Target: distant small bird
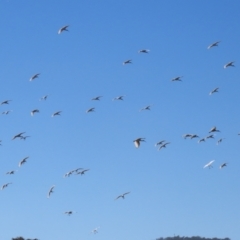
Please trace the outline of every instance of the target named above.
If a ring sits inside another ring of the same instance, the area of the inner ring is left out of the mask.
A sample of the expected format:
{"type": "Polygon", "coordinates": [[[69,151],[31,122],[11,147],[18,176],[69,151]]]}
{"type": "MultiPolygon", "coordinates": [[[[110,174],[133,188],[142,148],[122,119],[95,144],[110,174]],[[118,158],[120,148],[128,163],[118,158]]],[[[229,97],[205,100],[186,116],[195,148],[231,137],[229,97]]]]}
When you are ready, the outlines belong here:
{"type": "Polygon", "coordinates": [[[167,142],[161,145],[160,146],[158,149],[159,150],[163,149],[161,148],[166,148],[166,145],[170,144],[170,142],[167,142]]]}
{"type": "Polygon", "coordinates": [[[206,138],[206,139],[210,139],[210,138],[214,139],[214,135],[212,133],[210,136],[209,134],[206,138]]]}
{"type": "Polygon", "coordinates": [[[203,168],[210,168],[208,169],[212,168],[212,165],[215,160],[213,160],[211,161],[205,165],[204,166],[203,168]]]}
{"type": "Polygon", "coordinates": [[[50,196],[54,191],[52,190],[56,187],[55,186],[54,184],[50,189],[48,193],[48,198],[50,198],[50,196]]]}
{"type": "Polygon", "coordinates": [[[127,60],[123,62],[123,65],[132,63],[132,60],[127,60]]]}
{"type": "Polygon", "coordinates": [[[139,110],[141,111],[148,110],[152,110],[150,109],[151,105],[149,105],[141,109],[139,110]]]}
{"type": "Polygon", "coordinates": [[[46,95],[44,96],[39,99],[40,101],[45,100],[47,100],[48,96],[49,95],[46,95]]]}
{"type": "Polygon", "coordinates": [[[28,161],[26,160],[30,157],[26,157],[22,159],[19,163],[19,167],[20,167],[25,163],[28,161]]]}
{"type": "Polygon", "coordinates": [[[34,116],[35,113],[39,113],[39,110],[37,109],[35,109],[31,111],[31,116],[34,116]]]}
{"type": "Polygon", "coordinates": [[[25,139],[31,136],[29,136],[22,136],[21,135],[20,140],[27,140],[25,139]]]}
{"type": "Polygon", "coordinates": [[[183,137],[185,139],[193,137],[192,136],[192,134],[184,134],[183,137]]]}
{"type": "Polygon", "coordinates": [[[55,112],[51,115],[53,116],[51,117],[60,116],[62,111],[57,111],[58,112],[55,112]]]}
{"type": "Polygon", "coordinates": [[[136,148],[138,148],[140,146],[140,142],[145,142],[145,138],[138,138],[133,141],[136,148]]]}
{"type": "Polygon", "coordinates": [[[211,95],[214,93],[218,92],[219,88],[218,87],[214,89],[208,94],[211,95]]]}
{"type": "Polygon", "coordinates": [[[11,100],[6,100],[2,102],[1,103],[0,105],[7,104],[9,104],[10,101],[13,101],[11,100]]]}
{"type": "Polygon", "coordinates": [[[222,142],[224,138],[222,138],[217,141],[217,145],[218,145],[222,142]]]}
{"type": "Polygon", "coordinates": [[[38,74],[33,75],[30,79],[29,81],[33,81],[35,79],[39,77],[40,73],[36,73],[38,74]]]}
{"type": "Polygon", "coordinates": [[[177,77],[174,78],[170,80],[172,81],[183,81],[180,79],[184,76],[179,76],[177,77]]]}
{"type": "Polygon", "coordinates": [[[216,132],[221,132],[218,130],[217,129],[214,125],[214,127],[210,129],[209,133],[216,132]]]}
{"type": "MultiPolygon", "coordinates": [[[[67,215],[69,216],[73,214],[75,212],[71,211],[67,211],[63,213],[67,215]]],[[[76,211],[75,213],[77,213],[76,211]]]]}
{"type": "Polygon", "coordinates": [[[103,96],[98,96],[91,99],[92,100],[98,100],[96,101],[101,100],[99,99],[103,96]]]}
{"type": "Polygon", "coordinates": [[[146,49],[141,49],[143,50],[139,50],[138,53],[149,53],[150,50],[146,49]]]}
{"type": "Polygon", "coordinates": [[[18,170],[10,170],[12,171],[8,171],[6,174],[8,175],[12,175],[18,170]]]}
{"type": "Polygon", "coordinates": [[[23,136],[21,135],[25,133],[26,132],[22,132],[18,134],[13,137],[12,140],[16,139],[17,138],[21,138],[23,136]]]}
{"type": "Polygon", "coordinates": [[[231,67],[229,66],[234,67],[235,67],[234,63],[233,65],[234,61],[232,61],[224,65],[224,68],[231,67]]]}
{"type": "Polygon", "coordinates": [[[195,138],[199,138],[200,137],[196,134],[192,134],[190,138],[191,139],[195,138]]]}
{"type": "Polygon", "coordinates": [[[218,42],[215,42],[208,46],[207,49],[211,49],[210,48],[218,46],[218,45],[220,42],[221,41],[216,41],[218,42]]]}
{"type": "Polygon", "coordinates": [[[88,171],[91,169],[85,169],[81,171],[79,171],[75,174],[79,175],[78,174],[82,175],[86,174],[84,173],[88,171]]]}
{"type": "Polygon", "coordinates": [[[124,100],[123,97],[125,96],[117,96],[119,97],[115,97],[113,100],[113,101],[118,100],[124,100]]]}
{"type": "Polygon", "coordinates": [[[158,142],[154,145],[157,146],[158,146],[164,143],[165,141],[166,140],[162,140],[158,142]]]}
{"type": "Polygon", "coordinates": [[[96,234],[98,233],[98,229],[101,227],[97,227],[91,231],[91,233],[96,234]]]}
{"type": "Polygon", "coordinates": [[[64,31],[68,31],[68,29],[69,25],[66,25],[62,27],[58,30],[58,34],[60,34],[64,31]]]}
{"type": "Polygon", "coordinates": [[[91,108],[87,110],[86,109],[86,113],[93,112],[95,112],[95,108],[91,108]]]}
{"type": "Polygon", "coordinates": [[[205,142],[205,138],[203,138],[199,140],[198,143],[205,142]]]}
{"type": "Polygon", "coordinates": [[[11,112],[12,112],[12,110],[8,110],[1,113],[7,115],[11,112]]]}
{"type": "Polygon", "coordinates": [[[125,195],[129,194],[131,192],[127,192],[125,193],[120,195],[115,198],[115,200],[119,199],[120,198],[125,199],[125,195]]]}
{"type": "Polygon", "coordinates": [[[2,184],[1,190],[2,190],[7,187],[8,187],[9,184],[13,184],[11,183],[7,183],[3,185],[2,184]]]}
{"type": "Polygon", "coordinates": [[[222,168],[227,166],[227,163],[222,163],[224,164],[221,164],[219,168],[222,169],[222,168]]]}

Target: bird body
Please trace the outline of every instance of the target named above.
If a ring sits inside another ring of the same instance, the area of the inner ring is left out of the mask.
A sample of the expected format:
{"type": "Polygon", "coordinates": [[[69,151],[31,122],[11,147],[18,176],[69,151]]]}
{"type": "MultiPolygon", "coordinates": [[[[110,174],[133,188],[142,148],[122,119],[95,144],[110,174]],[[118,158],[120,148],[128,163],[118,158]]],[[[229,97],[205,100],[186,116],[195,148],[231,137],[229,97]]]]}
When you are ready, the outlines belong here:
{"type": "Polygon", "coordinates": [[[141,49],[143,50],[139,50],[138,53],[149,53],[150,50],[146,49],[141,49]]]}
{"type": "Polygon", "coordinates": [[[26,157],[22,159],[19,163],[19,167],[20,167],[25,163],[28,161],[26,160],[30,157],[26,157]]]}
{"type": "Polygon", "coordinates": [[[11,182],[9,183],[5,183],[7,184],[2,185],[1,190],[2,190],[7,187],[8,187],[9,184],[13,184],[11,182]]]}
{"type": "Polygon", "coordinates": [[[31,111],[31,116],[34,116],[35,113],[39,113],[40,111],[37,109],[35,109],[31,111]]]}
{"type": "Polygon", "coordinates": [[[204,166],[203,168],[210,168],[208,169],[212,168],[212,165],[215,160],[213,160],[211,161],[205,165],[204,166]]]}
{"type": "Polygon", "coordinates": [[[98,96],[93,98],[90,100],[94,100],[99,101],[102,96],[98,96]]]}
{"type": "Polygon", "coordinates": [[[174,78],[170,80],[172,81],[183,81],[180,79],[184,76],[179,76],[177,77],[174,78]]]}
{"type": "Polygon", "coordinates": [[[211,95],[214,93],[218,92],[219,88],[218,87],[214,89],[208,94],[211,95]]]}
{"type": "Polygon", "coordinates": [[[84,172],[86,172],[90,170],[91,169],[85,169],[81,171],[79,171],[75,174],[80,175],[78,174],[83,175],[86,173],[84,172]]]}
{"type": "Polygon", "coordinates": [[[151,105],[149,105],[141,109],[139,110],[141,111],[148,110],[152,110],[150,109],[151,105]]]}
{"type": "Polygon", "coordinates": [[[119,199],[120,198],[125,199],[125,195],[129,194],[131,192],[128,192],[124,193],[116,197],[115,200],[119,199]]]}
{"type": "Polygon", "coordinates": [[[21,138],[23,136],[21,135],[25,133],[26,132],[22,132],[18,134],[13,137],[12,140],[16,139],[17,138],[21,138]]]}
{"type": "Polygon", "coordinates": [[[53,116],[51,117],[60,116],[62,111],[57,111],[58,112],[55,112],[51,115],[53,116]]]}
{"type": "Polygon", "coordinates": [[[215,126],[214,127],[210,129],[209,133],[216,132],[220,132],[215,126]]]}
{"type": "Polygon", "coordinates": [[[230,67],[235,67],[233,63],[235,62],[233,61],[229,62],[223,66],[225,67],[223,68],[226,68],[232,66],[230,67]]]}
{"type": "Polygon", "coordinates": [[[209,49],[213,47],[218,46],[218,45],[220,42],[221,41],[216,41],[218,42],[215,42],[208,46],[207,49],[209,49]]]}
{"type": "Polygon", "coordinates": [[[127,60],[123,62],[123,65],[132,63],[132,60],[127,60]]]}
{"type": "Polygon", "coordinates": [[[160,146],[158,149],[159,150],[163,149],[161,148],[166,148],[166,145],[170,144],[170,142],[167,142],[161,145],[160,146]]]}
{"type": "Polygon", "coordinates": [[[115,97],[113,100],[113,101],[116,100],[123,100],[123,97],[125,96],[117,96],[119,97],[115,97]]]}
{"type": "Polygon", "coordinates": [[[10,104],[8,103],[12,100],[6,100],[2,102],[1,103],[0,105],[6,104],[10,104]]]}
{"type": "Polygon", "coordinates": [[[86,111],[86,113],[95,112],[94,110],[96,109],[94,107],[89,109],[86,111]]]}
{"type": "Polygon", "coordinates": [[[140,146],[140,142],[143,142],[141,141],[145,142],[145,138],[138,138],[133,141],[136,148],[138,148],[140,146]]]}
{"type": "Polygon", "coordinates": [[[29,81],[33,81],[35,79],[39,77],[40,73],[36,73],[38,74],[33,75],[30,79],[29,81]]]}
{"type": "Polygon", "coordinates": [[[53,192],[53,190],[55,187],[55,185],[53,185],[50,189],[48,193],[48,198],[50,198],[50,196],[53,192]]]}
{"type": "Polygon", "coordinates": [[[227,163],[222,163],[224,164],[221,164],[219,168],[222,169],[222,168],[227,166],[227,163]]]}
{"type": "Polygon", "coordinates": [[[62,27],[58,30],[58,34],[60,34],[64,31],[68,31],[68,29],[69,25],[66,25],[62,27]]]}

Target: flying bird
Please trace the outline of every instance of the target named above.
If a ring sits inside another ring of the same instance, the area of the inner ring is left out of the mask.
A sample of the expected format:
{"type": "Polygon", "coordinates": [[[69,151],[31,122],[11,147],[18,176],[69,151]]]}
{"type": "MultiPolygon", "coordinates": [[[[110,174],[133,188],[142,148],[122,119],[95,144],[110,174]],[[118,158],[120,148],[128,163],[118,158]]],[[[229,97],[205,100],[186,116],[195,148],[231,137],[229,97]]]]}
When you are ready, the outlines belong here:
{"type": "Polygon", "coordinates": [[[123,65],[132,63],[132,60],[127,60],[123,62],[123,65]]]}
{"type": "Polygon", "coordinates": [[[44,96],[39,99],[40,101],[45,100],[48,98],[48,95],[46,95],[44,96]]]}
{"type": "Polygon", "coordinates": [[[103,96],[98,96],[91,99],[92,100],[98,100],[96,101],[101,100],[99,99],[103,96]]]}
{"type": "Polygon", "coordinates": [[[50,189],[48,193],[48,198],[50,198],[50,196],[54,191],[52,190],[56,187],[55,186],[54,184],[50,189]]]}
{"type": "Polygon", "coordinates": [[[199,138],[200,137],[196,134],[192,134],[190,138],[191,139],[195,138],[199,138]]]}
{"type": "Polygon", "coordinates": [[[140,146],[140,142],[145,142],[145,138],[138,138],[133,141],[136,148],[138,148],[140,146]]]}
{"type": "Polygon", "coordinates": [[[219,88],[218,87],[214,89],[208,94],[211,95],[214,93],[218,92],[219,88]]]}
{"type": "Polygon", "coordinates": [[[11,112],[12,112],[12,110],[8,110],[1,113],[7,115],[11,112]]]}
{"type": "Polygon", "coordinates": [[[33,81],[35,79],[39,77],[40,73],[36,73],[38,74],[33,75],[30,79],[29,81],[33,81]]]}
{"type": "Polygon", "coordinates": [[[60,116],[62,111],[57,111],[58,112],[55,112],[51,115],[53,116],[51,117],[60,116]]]}
{"type": "Polygon", "coordinates": [[[1,103],[0,105],[6,104],[10,104],[8,103],[12,100],[6,100],[2,102],[1,103]]]}
{"type": "Polygon", "coordinates": [[[210,168],[208,169],[212,168],[212,165],[215,160],[213,160],[211,161],[205,165],[204,166],[203,168],[210,168]]]}
{"type": "Polygon", "coordinates": [[[1,190],[2,190],[7,187],[8,187],[9,184],[13,184],[11,183],[7,183],[3,185],[2,184],[1,190]]]}
{"type": "Polygon", "coordinates": [[[218,45],[220,42],[221,41],[216,41],[218,42],[215,42],[208,46],[207,49],[211,49],[210,48],[218,46],[218,45]]]}
{"type": "Polygon", "coordinates": [[[158,149],[159,150],[163,149],[161,148],[166,148],[166,145],[170,144],[170,142],[167,142],[161,145],[160,146],[158,149]]]}
{"type": "Polygon", "coordinates": [[[150,109],[151,105],[149,105],[141,109],[139,110],[141,111],[148,110],[152,110],[150,109]]]}
{"type": "Polygon", "coordinates": [[[10,170],[12,171],[8,171],[6,174],[8,175],[12,175],[18,170],[10,170]]]}
{"type": "Polygon", "coordinates": [[[234,67],[235,67],[234,63],[233,65],[234,61],[232,61],[224,65],[224,68],[231,67],[229,66],[234,67]]]}
{"type": "Polygon", "coordinates": [[[143,50],[139,50],[138,53],[149,53],[150,50],[146,49],[141,49],[143,50]]]}
{"type": "Polygon", "coordinates": [[[224,138],[222,138],[217,141],[217,145],[218,145],[222,142],[224,138]]]}
{"type": "Polygon", "coordinates": [[[221,164],[219,168],[222,169],[222,168],[227,166],[227,163],[222,163],[224,164],[221,164]]]}
{"type": "Polygon", "coordinates": [[[172,81],[183,81],[180,79],[184,76],[179,76],[177,77],[174,78],[170,80],[172,81]]]}
{"type": "Polygon", "coordinates": [[[127,192],[125,193],[120,195],[115,198],[115,200],[119,199],[120,198],[125,199],[125,195],[129,194],[131,192],[127,192]]]}
{"type": "Polygon", "coordinates": [[[217,129],[214,125],[214,127],[210,129],[209,133],[216,132],[221,132],[218,130],[217,129]]]}
{"type": "Polygon", "coordinates": [[[76,174],[84,175],[85,173],[86,172],[90,170],[91,169],[85,169],[81,171],[78,171],[76,174]]]}
{"type": "Polygon", "coordinates": [[[64,31],[68,31],[68,29],[69,25],[66,25],[62,27],[58,30],[58,34],[60,34],[64,31]]]}
{"type": "Polygon", "coordinates": [[[87,110],[86,113],[93,112],[96,112],[94,111],[95,109],[96,108],[91,108],[87,110]]]}
{"type": "Polygon", "coordinates": [[[155,144],[155,146],[162,145],[165,141],[166,140],[162,140],[158,142],[155,144]]]}
{"type": "Polygon", "coordinates": [[[21,135],[20,140],[27,140],[25,139],[31,136],[29,136],[22,136],[21,135]]]}
{"type": "Polygon", "coordinates": [[[19,163],[19,167],[20,167],[25,163],[28,161],[26,160],[30,157],[26,157],[22,159],[19,163]]]}
{"type": "Polygon", "coordinates": [[[18,134],[13,137],[12,140],[16,139],[17,138],[21,138],[23,136],[21,135],[25,133],[26,132],[22,132],[18,134]]]}
{"type": "Polygon", "coordinates": [[[193,137],[192,136],[192,134],[184,134],[183,137],[185,139],[193,137]]]}
{"type": "Polygon", "coordinates": [[[113,101],[116,100],[124,100],[123,97],[125,96],[117,96],[119,97],[115,97],[113,100],[113,101]]]}
{"type": "MultiPolygon", "coordinates": [[[[71,211],[67,211],[63,213],[67,215],[69,216],[73,214],[75,212],[71,211]]],[[[75,213],[77,213],[76,211],[75,213]]]]}
{"type": "Polygon", "coordinates": [[[34,116],[35,113],[39,113],[39,110],[37,109],[35,109],[31,111],[31,116],[34,116]]]}
{"type": "Polygon", "coordinates": [[[203,138],[199,140],[198,143],[205,142],[205,138],[203,138]]]}
{"type": "Polygon", "coordinates": [[[97,227],[90,232],[94,234],[98,233],[98,229],[101,227],[97,227]]]}
{"type": "Polygon", "coordinates": [[[212,133],[210,136],[209,134],[206,138],[206,139],[210,139],[210,138],[214,139],[214,135],[212,133]]]}

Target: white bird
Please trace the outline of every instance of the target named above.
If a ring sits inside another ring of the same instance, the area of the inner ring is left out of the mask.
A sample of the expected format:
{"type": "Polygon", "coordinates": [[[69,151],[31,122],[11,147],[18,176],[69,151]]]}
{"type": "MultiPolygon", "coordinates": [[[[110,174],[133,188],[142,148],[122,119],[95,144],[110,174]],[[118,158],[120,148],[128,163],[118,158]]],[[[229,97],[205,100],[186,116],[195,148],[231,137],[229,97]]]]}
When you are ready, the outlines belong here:
{"type": "Polygon", "coordinates": [[[129,194],[131,192],[128,192],[124,193],[116,197],[115,200],[119,199],[120,198],[125,199],[125,195],[129,194]]]}
{"type": "Polygon", "coordinates": [[[33,75],[30,79],[29,81],[33,81],[35,79],[39,77],[40,73],[36,73],[38,74],[33,75]]]}
{"type": "Polygon", "coordinates": [[[139,50],[138,53],[149,53],[150,50],[146,49],[141,49],[143,50],[139,50]]]}
{"type": "Polygon", "coordinates": [[[215,160],[213,160],[211,161],[205,165],[204,166],[203,168],[210,168],[208,169],[212,168],[212,165],[215,160]]]}
{"type": "Polygon", "coordinates": [[[233,61],[230,62],[224,65],[224,68],[231,67],[229,66],[234,67],[235,67],[233,63],[235,62],[233,61]]]}
{"type": "Polygon", "coordinates": [[[1,103],[0,105],[7,104],[9,104],[10,101],[13,101],[11,100],[6,100],[2,102],[1,103]]]}
{"type": "Polygon", "coordinates": [[[103,96],[98,96],[91,99],[92,100],[101,100],[99,99],[103,96]]]}
{"type": "Polygon", "coordinates": [[[114,98],[113,97],[113,101],[118,100],[124,100],[123,97],[125,96],[119,96],[114,98]]]}
{"type": "Polygon", "coordinates": [[[2,184],[1,190],[2,190],[7,187],[8,187],[9,184],[13,184],[11,183],[7,183],[3,185],[2,184]]]}
{"type": "Polygon", "coordinates": [[[222,169],[222,168],[227,166],[227,163],[222,163],[224,164],[221,164],[219,168],[222,169]]]}
{"type": "Polygon", "coordinates": [[[184,76],[179,76],[177,77],[174,78],[170,80],[172,81],[183,81],[180,79],[184,76]]]}
{"type": "Polygon", "coordinates": [[[141,141],[145,142],[145,138],[138,138],[133,141],[136,148],[138,148],[140,146],[140,142],[143,142],[141,141]]]}
{"type": "Polygon", "coordinates": [[[209,133],[216,132],[221,132],[218,130],[217,129],[214,125],[214,127],[210,129],[209,133]]]}
{"type": "Polygon", "coordinates": [[[151,105],[149,105],[145,107],[141,109],[140,108],[140,112],[146,110],[152,110],[150,109],[151,105]]]}
{"type": "Polygon", "coordinates": [[[90,232],[94,234],[98,233],[98,229],[101,227],[97,227],[90,232]]]}
{"type": "Polygon", "coordinates": [[[132,60],[127,60],[123,62],[123,65],[132,63],[132,60]]]}
{"type": "Polygon", "coordinates": [[[17,138],[21,138],[23,136],[21,135],[25,133],[26,132],[22,132],[18,134],[13,137],[12,140],[16,139],[17,138]]]}
{"type": "Polygon", "coordinates": [[[25,163],[26,163],[28,158],[29,158],[29,156],[24,158],[19,162],[19,167],[20,167],[25,163]]]}
{"type": "Polygon", "coordinates": [[[35,109],[31,111],[31,116],[34,116],[35,113],[39,113],[39,110],[37,109],[35,109]]]}
{"type": "Polygon", "coordinates": [[[50,198],[50,196],[54,191],[52,190],[56,187],[55,186],[54,184],[50,189],[48,193],[48,198],[50,198]]]}
{"type": "Polygon", "coordinates": [[[93,112],[96,112],[94,111],[95,109],[96,108],[91,108],[87,110],[86,109],[86,113],[93,112]]]}
{"type": "Polygon", "coordinates": [[[70,26],[68,25],[66,25],[62,27],[58,30],[58,34],[60,34],[64,31],[68,31],[68,29],[66,29],[70,26]]]}
{"type": "Polygon", "coordinates": [[[219,88],[218,87],[214,89],[208,94],[211,95],[214,93],[218,92],[219,88]]]}
{"type": "Polygon", "coordinates": [[[221,41],[216,41],[218,42],[215,42],[208,46],[207,49],[209,49],[213,47],[218,46],[218,45],[220,42],[221,41]]]}
{"type": "Polygon", "coordinates": [[[62,111],[57,111],[58,112],[55,112],[51,115],[53,116],[51,117],[60,116],[62,111]]]}

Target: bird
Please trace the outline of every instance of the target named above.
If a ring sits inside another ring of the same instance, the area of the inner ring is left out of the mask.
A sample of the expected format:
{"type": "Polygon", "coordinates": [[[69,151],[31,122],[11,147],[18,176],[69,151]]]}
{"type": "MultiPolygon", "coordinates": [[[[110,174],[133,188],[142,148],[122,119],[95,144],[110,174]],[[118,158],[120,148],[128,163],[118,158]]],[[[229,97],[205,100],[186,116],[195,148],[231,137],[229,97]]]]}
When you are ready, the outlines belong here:
{"type": "Polygon", "coordinates": [[[206,138],[206,139],[210,139],[210,138],[214,139],[214,135],[212,133],[210,136],[209,134],[206,138]]]}
{"type": "Polygon", "coordinates": [[[26,160],[30,157],[26,157],[22,159],[19,163],[19,167],[20,167],[25,163],[28,161],[26,160]]]}
{"type": "Polygon", "coordinates": [[[125,96],[119,96],[114,98],[113,97],[113,101],[118,100],[124,100],[123,97],[125,96]]]}
{"type": "Polygon", "coordinates": [[[210,168],[208,169],[212,168],[212,165],[215,160],[213,160],[211,161],[205,165],[204,166],[203,168],[210,168]]]}
{"type": "Polygon", "coordinates": [[[170,142],[167,142],[161,145],[160,146],[158,149],[159,150],[163,149],[161,148],[166,148],[166,145],[170,144],[170,142]]]}
{"type": "Polygon", "coordinates": [[[48,198],[50,198],[50,196],[54,191],[52,190],[56,187],[55,186],[54,184],[50,189],[48,193],[48,198]]]}
{"type": "Polygon", "coordinates": [[[22,132],[18,134],[14,136],[13,136],[12,140],[16,139],[17,138],[21,138],[23,136],[21,135],[25,133],[26,132],[22,132]]]}
{"type": "Polygon", "coordinates": [[[68,31],[68,29],[69,25],[66,25],[62,27],[58,30],[58,34],[60,34],[64,31],[68,31]]]}
{"type": "MultiPolygon", "coordinates": [[[[73,214],[75,212],[71,211],[67,211],[63,213],[67,215],[69,216],[73,214]]],[[[77,213],[76,211],[75,213],[77,213]]]]}
{"type": "Polygon", "coordinates": [[[125,195],[129,194],[131,192],[128,192],[124,193],[116,197],[115,200],[119,199],[120,198],[125,199],[125,195]]]}
{"type": "Polygon", "coordinates": [[[95,110],[94,106],[93,108],[91,108],[87,110],[86,109],[86,113],[92,112],[96,112],[93,110],[95,110]]]}
{"type": "Polygon", "coordinates": [[[99,99],[103,96],[98,96],[91,99],[92,100],[101,100],[99,99]]]}
{"type": "Polygon", "coordinates": [[[90,232],[94,234],[98,233],[98,229],[101,227],[97,227],[90,232]]]}
{"type": "Polygon", "coordinates": [[[2,185],[1,190],[2,190],[7,187],[8,187],[9,184],[13,184],[11,182],[9,183],[5,183],[7,184],[2,185]]]}
{"type": "Polygon", "coordinates": [[[145,138],[138,138],[133,141],[135,145],[136,149],[137,148],[140,146],[140,142],[143,142],[141,141],[145,142],[145,138]]]}
{"type": "Polygon", "coordinates": [[[7,115],[11,112],[12,112],[12,110],[8,110],[1,113],[7,115]]]}
{"type": "Polygon", "coordinates": [[[39,77],[40,73],[36,73],[38,74],[33,75],[30,79],[29,81],[33,81],[35,79],[39,77]]]}
{"type": "Polygon", "coordinates": [[[151,105],[149,105],[145,107],[141,109],[140,108],[140,112],[146,110],[152,110],[150,109],[151,105]]]}
{"type": "Polygon", "coordinates": [[[235,67],[234,63],[233,65],[234,61],[232,61],[224,65],[224,68],[231,67],[229,66],[234,67],[235,67]]]}
{"type": "Polygon", "coordinates": [[[12,175],[18,170],[10,170],[12,171],[8,171],[6,174],[8,175],[12,175]]]}
{"type": "Polygon", "coordinates": [[[64,177],[68,177],[75,171],[71,171],[67,172],[64,176],[64,177]]]}
{"type": "Polygon", "coordinates": [[[39,110],[37,109],[35,109],[31,111],[31,116],[34,116],[35,113],[39,113],[39,110]]]}
{"type": "Polygon", "coordinates": [[[211,95],[214,93],[218,92],[219,88],[218,87],[214,89],[208,94],[211,95]]]}
{"type": "Polygon", "coordinates": [[[224,164],[221,164],[219,168],[222,169],[222,168],[227,166],[227,163],[222,163],[224,164]]]}
{"type": "Polygon", "coordinates": [[[205,142],[205,138],[203,138],[199,140],[198,143],[203,142],[205,142]]]}
{"type": "Polygon", "coordinates": [[[29,136],[22,136],[21,135],[20,140],[27,140],[25,139],[31,136],[29,136]]]}
{"type": "Polygon", "coordinates": [[[170,80],[172,81],[183,81],[180,79],[184,76],[179,76],[177,77],[174,78],[170,80]]]}
{"type": "Polygon", "coordinates": [[[45,100],[48,98],[48,95],[45,95],[39,99],[40,101],[45,100]]]}
{"type": "Polygon", "coordinates": [[[210,129],[209,133],[216,132],[221,132],[218,130],[217,129],[214,125],[214,127],[210,129]]]}
{"type": "Polygon", "coordinates": [[[190,138],[191,139],[195,138],[199,138],[200,137],[196,134],[192,134],[190,138]]]}
{"type": "Polygon", "coordinates": [[[146,49],[141,49],[143,50],[139,50],[138,53],[149,53],[150,50],[146,49]]]}
{"type": "Polygon", "coordinates": [[[60,116],[62,111],[57,111],[58,112],[55,112],[51,115],[53,116],[51,117],[60,116]]]}
{"type": "Polygon", "coordinates": [[[75,174],[79,175],[78,174],[82,175],[86,174],[84,173],[88,171],[91,169],[85,169],[81,171],[79,171],[75,174]]]}
{"type": "Polygon", "coordinates": [[[193,137],[192,136],[192,134],[184,134],[183,137],[185,139],[193,137]]]}
{"type": "Polygon", "coordinates": [[[218,45],[220,42],[221,41],[216,41],[218,42],[215,42],[208,46],[207,49],[209,49],[213,47],[218,46],[218,45]]]}
{"type": "Polygon", "coordinates": [[[127,60],[123,62],[123,65],[132,63],[132,60],[127,60]]]}
{"type": "Polygon", "coordinates": [[[218,145],[222,142],[224,138],[222,138],[217,141],[217,145],[218,145]]]}
{"type": "Polygon", "coordinates": [[[158,142],[154,145],[157,146],[163,144],[165,141],[166,140],[162,140],[158,142]]]}
{"type": "Polygon", "coordinates": [[[7,104],[9,104],[10,101],[13,101],[11,100],[6,100],[2,102],[1,103],[0,105],[7,104]]]}

